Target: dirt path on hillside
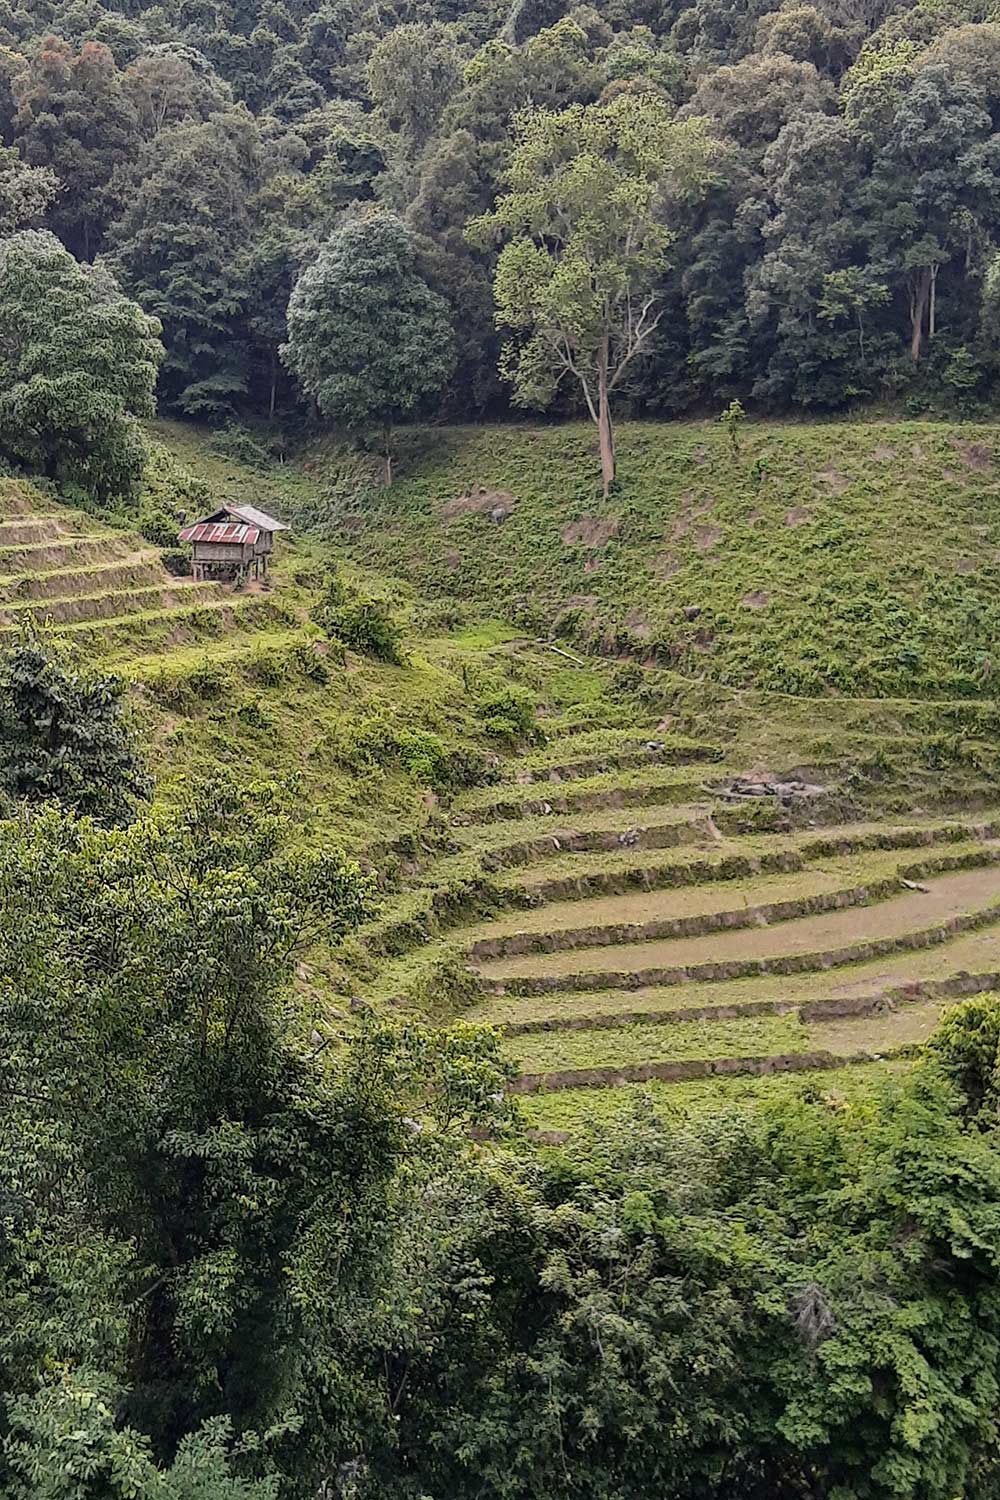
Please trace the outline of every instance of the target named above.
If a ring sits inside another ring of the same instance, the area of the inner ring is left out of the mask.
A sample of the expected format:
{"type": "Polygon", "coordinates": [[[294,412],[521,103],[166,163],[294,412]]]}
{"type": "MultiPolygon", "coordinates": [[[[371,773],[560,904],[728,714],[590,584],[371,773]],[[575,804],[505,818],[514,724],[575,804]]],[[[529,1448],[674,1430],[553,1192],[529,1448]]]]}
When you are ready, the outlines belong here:
{"type": "Polygon", "coordinates": [[[1000,899],[1000,867],[993,866],[927,880],[928,892],[910,891],[868,907],[841,910],[784,922],[774,927],[723,931],[693,938],[679,938],[622,946],[600,947],[507,959],[476,965],[485,978],[501,980],[526,977],[690,966],[702,963],[770,959],[781,955],[806,954],[899,935],[938,924],[957,914],[982,908],[1000,899]]]}

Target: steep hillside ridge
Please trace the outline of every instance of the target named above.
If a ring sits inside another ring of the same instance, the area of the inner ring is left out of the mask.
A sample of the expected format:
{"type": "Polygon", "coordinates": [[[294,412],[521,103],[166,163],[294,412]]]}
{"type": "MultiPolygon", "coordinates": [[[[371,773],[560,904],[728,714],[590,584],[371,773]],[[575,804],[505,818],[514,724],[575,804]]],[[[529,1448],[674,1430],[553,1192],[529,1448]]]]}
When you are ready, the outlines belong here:
{"type": "MultiPolygon", "coordinates": [[[[219,499],[243,496],[295,522],[273,577],[278,623],[201,638],[148,639],[128,625],[111,655],[134,678],[164,796],[192,772],[278,779],[297,811],[303,838],[332,835],[359,855],[378,876],[379,908],[355,937],[301,965],[298,981],[316,1020],[349,1031],[365,1005],[485,1021],[504,1031],[529,1117],[545,1129],[620,1107],[638,1088],[680,1091],[810,1073],[860,1076],[919,1047],[946,1004],[1000,982],[1000,710],[990,691],[996,493],[990,437],[933,427],[751,429],[735,456],[712,425],[625,429],[622,488],[604,511],[593,496],[589,434],[578,428],[464,433],[412,434],[405,475],[392,491],[334,483],[332,456],[258,471],[214,453],[190,430],[162,425],[157,434],[219,499]],[[310,617],[334,561],[353,584],[384,599],[404,629],[404,663],[383,663],[325,640],[310,617]],[[536,741],[495,739],[482,715],[507,690],[527,696],[538,713],[536,741]],[[914,462],[915,444],[927,462],[930,484],[919,504],[885,450],[914,462]],[[714,495],[712,533],[688,527],[684,484],[714,495]],[[824,630],[824,670],[788,679],[789,661],[804,661],[824,630]],[[912,621],[918,620],[923,656],[907,655],[912,621]],[[668,535],[683,566],[660,565],[668,535]]],[[[146,573],[130,581],[134,593],[157,585],[146,573]]]]}
{"type": "Polygon", "coordinates": [[[747,424],[735,452],[717,422],[623,424],[618,435],[619,483],[607,503],[597,498],[593,431],[588,426],[471,428],[411,434],[399,481],[387,492],[353,480],[334,451],[314,451],[308,465],[330,488],[319,514],[355,556],[405,576],[423,595],[493,607],[533,634],[545,630],[608,653],[627,651],[721,683],[806,695],[950,699],[990,695],[1000,624],[1000,429],[990,425],[926,423],[747,424]]]}

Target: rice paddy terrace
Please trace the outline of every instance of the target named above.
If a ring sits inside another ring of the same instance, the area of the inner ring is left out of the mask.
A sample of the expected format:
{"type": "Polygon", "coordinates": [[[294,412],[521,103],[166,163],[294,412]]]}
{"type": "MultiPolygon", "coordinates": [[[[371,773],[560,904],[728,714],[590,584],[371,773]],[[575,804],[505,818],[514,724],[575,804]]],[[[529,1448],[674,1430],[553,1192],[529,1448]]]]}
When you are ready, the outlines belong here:
{"type": "MultiPolygon", "coordinates": [[[[156,547],[8,480],[0,488],[0,630],[9,638],[25,611],[137,682],[159,782],[233,762],[246,777],[295,775],[310,822],[376,863],[396,843],[381,911],[339,954],[302,967],[314,1014],[353,993],[376,1005],[492,1024],[502,1030],[530,1122],[554,1130],[622,1107],[640,1091],[668,1100],[812,1077],[838,1089],[905,1062],[952,1003],[1000,984],[1000,711],[991,684],[1000,543],[1000,487],[984,432],[964,470],[934,472],[918,517],[900,510],[921,554],[896,566],[869,549],[894,597],[851,596],[845,553],[888,524],[884,461],[836,428],[805,430],[789,484],[817,466],[868,475],[822,500],[837,516],[786,526],[789,500],[774,457],[765,478],[726,488],[726,457],[677,464],[677,484],[715,485],[718,538],[708,550],[691,531],[673,542],[684,567],[661,578],[643,569],[647,526],[669,531],[690,499],[654,488],[615,530],[574,532],[583,480],[559,508],[524,476],[484,471],[487,496],[508,487],[526,513],[533,507],[557,535],[540,566],[541,621],[504,615],[486,568],[530,584],[529,538],[467,506],[445,514],[460,474],[434,470],[337,532],[357,567],[391,550],[409,656],[401,667],[357,657],[317,673],[308,611],[329,557],[329,541],[293,536],[275,591],[243,594],[170,576],[156,547]],[[447,748],[477,748],[472,684],[479,678],[527,685],[540,704],[545,742],[499,756],[486,785],[434,795],[398,751],[399,735],[430,732],[447,748]],[[596,618],[631,596],[660,632],[620,662],[586,655],[559,625],[584,575],[596,618]],[[789,693],[781,663],[834,606],[821,645],[789,693]],[[731,556],[723,523],[729,503],[753,512],[754,547],[735,519],[731,556]],[[719,604],[726,590],[739,600],[768,568],[768,606],[719,604]],[[448,559],[424,578],[423,541],[429,537],[448,559]],[[561,546],[571,565],[558,587],[550,553],[561,546]],[[765,545],[770,504],[782,547],[765,545]],[[767,670],[743,669],[757,651],[767,670]]],[[[967,450],[952,434],[906,432],[922,463],[967,450]]],[[[215,489],[261,485],[261,477],[217,460],[204,465],[215,489]]],[[[267,500],[295,519],[292,487],[267,500]]],[[[196,438],[185,438],[184,460],[201,466],[196,438]]]]}
{"type": "Polygon", "coordinates": [[[380,1000],[438,1006],[503,1029],[530,1119],[551,1129],[617,1108],[641,1089],[676,1101],[705,1090],[771,1087],[768,1076],[813,1076],[836,1088],[899,1065],[962,995],[1000,985],[1000,725],[994,677],[1000,629],[1000,434],[994,425],[921,422],[750,424],[732,449],[716,422],[621,424],[619,491],[603,502],[595,495],[593,435],[587,428],[478,429],[416,439],[398,485],[360,503],[345,485],[330,517],[354,555],[391,568],[445,608],[491,607],[533,638],[606,662],[606,685],[589,710],[548,723],[548,744],[501,763],[495,784],[458,796],[446,811],[450,852],[424,862],[364,938],[373,968],[365,978],[380,1000]]]}
{"type": "Polygon", "coordinates": [[[279,607],[263,593],[237,596],[222,586],[172,576],[163,565],[162,553],[139,536],[107,526],[83,512],[50,502],[32,487],[4,480],[0,489],[0,636],[9,638],[26,615],[48,623],[56,633],[74,642],[89,654],[110,657],[145,650],[152,652],[190,640],[209,639],[274,623],[282,617],[279,607]]]}
{"type": "Polygon", "coordinates": [[[535,1125],[556,1127],[620,1105],[641,1086],[667,1092],[679,1085],[789,1073],[827,1073],[905,1057],[931,1033],[945,1007],[975,992],[1000,987],[1000,816],[980,793],[976,812],[915,809],[908,815],[863,816],[841,785],[794,776],[747,775],[720,747],[649,727],[556,734],[545,748],[501,764],[497,783],[458,797],[448,815],[452,852],[432,864],[366,935],[370,948],[384,955],[376,984],[383,1001],[434,990],[432,975],[449,962],[465,975],[461,1014],[500,1027],[521,1074],[516,1086],[535,1125]],[[489,914],[470,921],[470,902],[489,914]]]}

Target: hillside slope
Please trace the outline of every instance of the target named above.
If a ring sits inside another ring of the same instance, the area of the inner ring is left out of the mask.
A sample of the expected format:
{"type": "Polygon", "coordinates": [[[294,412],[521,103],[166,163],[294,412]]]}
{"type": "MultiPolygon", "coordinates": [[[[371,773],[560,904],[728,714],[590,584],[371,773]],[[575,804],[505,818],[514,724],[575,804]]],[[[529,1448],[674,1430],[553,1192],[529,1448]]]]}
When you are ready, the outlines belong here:
{"type": "Polygon", "coordinates": [[[336,455],[316,453],[310,467],[329,483],[328,518],[332,533],[368,562],[401,573],[424,595],[490,604],[530,630],[546,628],[586,646],[653,656],[685,673],[729,684],[817,696],[833,691],[852,696],[961,697],[989,694],[1000,630],[1000,477],[997,427],[922,423],[747,425],[735,455],[718,423],[623,424],[619,432],[619,488],[605,505],[598,498],[594,435],[591,427],[459,429],[412,434],[398,483],[388,492],[338,481],[336,455]]]}
{"type": "Polygon", "coordinates": [[[130,676],[163,798],[193,775],[280,782],[304,838],[336,838],[376,870],[381,894],[372,920],[334,952],[320,946],[298,973],[312,1023],[350,1030],[349,997],[445,1020],[460,1014],[501,1027],[522,1074],[525,1109],[538,1126],[560,1126],[624,1104],[636,1091],[770,1085],[770,1077],[899,1065],[962,994],[1000,986],[1000,710],[990,694],[999,539],[991,431],[919,427],[752,429],[735,457],[712,426],[628,427],[622,437],[623,488],[605,508],[595,501],[589,433],[580,428],[478,432],[411,435],[403,480],[390,492],[366,485],[364,463],[314,451],[303,464],[256,469],[213,452],[201,434],[167,424],[157,434],[218,501],[240,497],[297,523],[281,543],[268,595],[193,594],[127,533],[53,506],[27,485],[5,493],[0,587],[55,616],[54,629],[130,676]],[[355,588],[386,600],[404,630],[405,660],[388,664],[325,639],[311,616],[335,564],[355,588]],[[532,705],[538,728],[518,741],[496,721],[508,700],[532,705]],[[918,447],[929,476],[920,498],[904,473],[918,447]]]}

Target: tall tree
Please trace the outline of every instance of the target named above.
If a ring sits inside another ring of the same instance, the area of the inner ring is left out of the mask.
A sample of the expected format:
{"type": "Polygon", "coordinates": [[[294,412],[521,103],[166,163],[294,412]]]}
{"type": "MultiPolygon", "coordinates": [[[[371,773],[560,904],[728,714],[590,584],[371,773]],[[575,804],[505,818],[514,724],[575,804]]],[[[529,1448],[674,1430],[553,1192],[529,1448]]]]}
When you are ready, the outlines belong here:
{"type": "Polygon", "coordinates": [[[129,292],[162,323],[166,352],[161,389],[166,400],[191,416],[211,418],[227,417],[247,389],[248,370],[246,332],[242,320],[248,297],[247,272],[251,233],[249,205],[257,180],[259,136],[249,112],[238,109],[203,122],[181,124],[161,132],[139,157],[126,207],[109,232],[109,262],[129,292]]]}
{"type": "Polygon", "coordinates": [[[664,215],[668,190],[681,197],[692,193],[707,179],[713,150],[699,121],[676,124],[666,103],[657,96],[623,94],[604,105],[574,106],[560,113],[534,112],[521,122],[506,179],[508,189],[491,213],[473,222],[469,231],[480,244],[496,236],[507,240],[498,260],[495,284],[498,322],[522,337],[505,348],[501,365],[520,405],[545,407],[567,375],[577,383],[599,434],[603,491],[607,495],[616,473],[611,399],[629,369],[645,352],[664,312],[658,290],[672,236],[664,215]]]}
{"type": "Polygon", "coordinates": [[[460,56],[452,32],[440,24],[412,23],[394,28],[374,47],[368,66],[369,90],[374,101],[383,112],[390,127],[400,132],[410,153],[415,155],[425,145],[437,126],[444,108],[459,91],[461,80],[460,56]]]}
{"type": "Polygon", "coordinates": [[[146,452],[136,418],[152,415],[158,364],[163,355],[156,322],[125,296],[106,268],[79,265],[49,232],[23,231],[0,241],[0,452],[56,480],[78,484],[104,500],[134,493],[146,452]]]}
{"type": "Polygon", "coordinates": [[[0,146],[0,236],[7,236],[20,229],[31,227],[40,222],[59,189],[59,181],[49,167],[29,167],[14,148],[0,146]]]}
{"type": "Polygon", "coordinates": [[[77,54],[69,43],[57,37],[48,37],[13,85],[16,102],[15,142],[28,164],[52,169],[64,186],[50,213],[49,224],[77,257],[89,260],[98,252],[117,203],[113,182],[116,168],[129,159],[138,137],[138,120],[109,47],[87,41],[77,54]]]}
{"type": "Polygon", "coordinates": [[[969,265],[973,248],[980,237],[989,241],[1000,226],[1000,138],[993,134],[991,118],[975,85],[953,77],[942,65],[929,65],[888,96],[883,111],[868,113],[872,164],[858,202],[872,259],[883,267],[906,298],[910,358],[916,365],[927,341],[934,338],[939,326],[939,274],[955,261],[969,265]]]}
{"type": "Polygon", "coordinates": [[[149,797],[151,786],[125,706],[126,683],[120,678],[99,675],[73,662],[30,627],[0,657],[0,789],[14,800],[32,803],[50,800],[71,811],[110,825],[129,821],[138,803],[149,797]]]}
{"type": "Polygon", "coordinates": [[[316,261],[300,276],[288,307],[288,340],[281,351],[286,363],[323,415],[354,431],[378,420],[382,425],[386,485],[392,482],[392,426],[398,419],[414,414],[420,403],[438,392],[454,368],[454,345],[447,303],[427,285],[416,264],[417,246],[413,233],[395,216],[382,212],[350,222],[330,237],[316,261]]]}

